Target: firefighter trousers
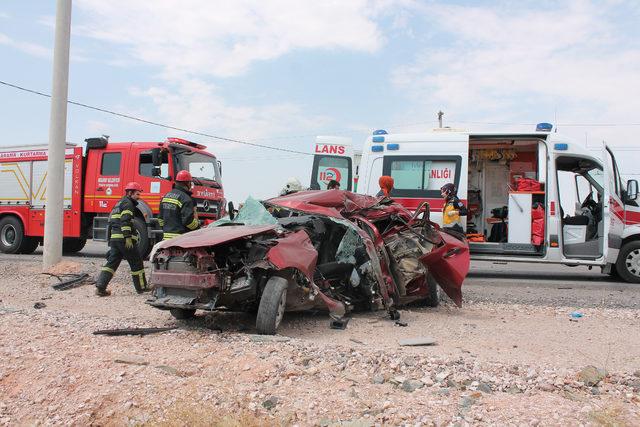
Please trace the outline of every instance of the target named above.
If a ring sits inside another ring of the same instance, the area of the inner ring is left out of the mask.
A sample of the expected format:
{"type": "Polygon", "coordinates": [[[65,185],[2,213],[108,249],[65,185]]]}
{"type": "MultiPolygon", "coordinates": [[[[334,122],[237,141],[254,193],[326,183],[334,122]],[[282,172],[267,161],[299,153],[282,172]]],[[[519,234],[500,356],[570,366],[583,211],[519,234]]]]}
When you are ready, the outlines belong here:
{"type": "Polygon", "coordinates": [[[147,290],[147,285],[142,257],[139,253],[136,244],[130,249],[126,249],[124,241],[116,240],[112,240],[106,256],[107,262],[101,269],[100,273],[96,281],[96,286],[100,289],[105,289],[115,273],[123,259],[128,261],[130,267],[134,287],[139,294],[147,290]]]}

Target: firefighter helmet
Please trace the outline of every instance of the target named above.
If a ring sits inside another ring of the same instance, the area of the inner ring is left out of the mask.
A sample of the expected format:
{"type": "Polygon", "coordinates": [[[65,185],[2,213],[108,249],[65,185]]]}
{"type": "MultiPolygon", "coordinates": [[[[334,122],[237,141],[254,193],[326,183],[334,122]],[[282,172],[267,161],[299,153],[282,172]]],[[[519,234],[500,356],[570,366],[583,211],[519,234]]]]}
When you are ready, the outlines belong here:
{"type": "Polygon", "coordinates": [[[125,191],[138,191],[142,192],[143,190],[142,186],[138,183],[134,181],[130,182],[125,186],[125,191]]]}
{"type": "Polygon", "coordinates": [[[298,179],[294,177],[290,177],[287,181],[285,185],[282,189],[280,193],[281,197],[283,195],[291,194],[300,191],[304,190],[303,189],[302,185],[298,179]]]}
{"type": "Polygon", "coordinates": [[[177,173],[175,180],[177,182],[191,182],[192,180],[192,176],[190,172],[186,170],[182,170],[177,173]]]}

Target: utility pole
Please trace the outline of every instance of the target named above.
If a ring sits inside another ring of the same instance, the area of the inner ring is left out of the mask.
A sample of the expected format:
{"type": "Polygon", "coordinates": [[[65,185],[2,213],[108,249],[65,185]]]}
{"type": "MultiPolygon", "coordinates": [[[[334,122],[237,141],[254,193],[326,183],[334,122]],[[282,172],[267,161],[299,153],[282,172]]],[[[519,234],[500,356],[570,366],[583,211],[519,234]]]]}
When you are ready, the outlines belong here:
{"type": "Polygon", "coordinates": [[[442,128],[443,126],[443,118],[444,112],[440,111],[437,113],[439,125],[439,128],[442,128]]]}
{"type": "Polygon", "coordinates": [[[68,87],[69,61],[71,21],[72,0],[57,0],[52,86],[48,154],[48,162],[46,184],[46,200],[43,259],[43,268],[47,269],[62,260],[62,252],[64,194],[64,169],[66,138],[68,87]]]}

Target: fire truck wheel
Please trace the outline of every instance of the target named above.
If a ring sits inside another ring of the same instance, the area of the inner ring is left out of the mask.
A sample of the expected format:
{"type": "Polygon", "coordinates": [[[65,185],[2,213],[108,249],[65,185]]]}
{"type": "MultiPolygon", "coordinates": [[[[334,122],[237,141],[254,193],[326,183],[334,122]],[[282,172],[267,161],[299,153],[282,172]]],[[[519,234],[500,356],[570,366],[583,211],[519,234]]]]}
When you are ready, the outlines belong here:
{"type": "Polygon", "coordinates": [[[23,240],[22,244],[19,250],[19,253],[24,254],[30,254],[34,252],[38,247],[40,243],[39,239],[32,237],[27,237],[25,236],[23,240]]]}
{"type": "Polygon", "coordinates": [[[135,229],[138,236],[138,249],[143,259],[147,259],[152,247],[148,234],[147,227],[146,223],[140,218],[133,218],[133,224],[135,229]]]}
{"type": "Polygon", "coordinates": [[[430,273],[427,276],[427,286],[428,294],[426,298],[422,301],[422,305],[428,307],[436,307],[440,304],[441,294],[440,287],[434,277],[430,273]]]}
{"type": "Polygon", "coordinates": [[[288,282],[286,279],[279,277],[271,277],[266,284],[261,297],[256,320],[256,327],[258,334],[267,335],[274,335],[284,315],[286,305],[288,282]]]}
{"type": "Polygon", "coordinates": [[[76,253],[80,251],[85,247],[87,240],[86,238],[64,238],[63,241],[63,253],[76,253]]]}
{"type": "Polygon", "coordinates": [[[626,281],[632,283],[640,283],[640,241],[631,241],[624,244],[620,250],[616,264],[616,270],[620,277],[626,281]]]}
{"type": "Polygon", "coordinates": [[[24,233],[24,228],[20,220],[13,216],[6,216],[0,220],[0,252],[12,254],[19,253],[22,245],[25,238],[24,233]]]}

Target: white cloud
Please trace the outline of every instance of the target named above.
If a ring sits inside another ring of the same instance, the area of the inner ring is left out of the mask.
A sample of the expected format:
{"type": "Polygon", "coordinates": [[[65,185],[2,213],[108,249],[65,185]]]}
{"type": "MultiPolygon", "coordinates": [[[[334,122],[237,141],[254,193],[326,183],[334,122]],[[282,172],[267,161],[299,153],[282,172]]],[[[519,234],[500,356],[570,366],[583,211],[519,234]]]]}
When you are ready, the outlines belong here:
{"type": "MultiPolygon", "coordinates": [[[[443,108],[449,117],[482,119],[500,122],[540,121],[541,117],[523,117],[523,112],[545,114],[549,120],[557,107],[560,122],[638,122],[637,113],[640,109],[640,86],[636,83],[640,71],[640,51],[629,43],[625,34],[619,34],[615,24],[608,20],[608,11],[604,5],[596,7],[587,2],[571,2],[556,10],[506,10],[495,7],[431,6],[421,9],[428,21],[445,32],[439,35],[445,44],[438,48],[426,49],[418,55],[413,64],[399,68],[394,75],[394,84],[405,91],[419,103],[432,109],[443,108]]],[[[626,131],[608,129],[609,134],[622,138],[626,131]]],[[[592,131],[601,136],[603,129],[592,131]]]]}
{"type": "Polygon", "coordinates": [[[52,50],[38,44],[16,40],[4,34],[0,33],[0,45],[5,45],[13,48],[28,54],[34,56],[47,59],[52,57],[52,50]]]}
{"type": "Polygon", "coordinates": [[[128,47],[132,57],[146,64],[161,67],[168,77],[212,75],[219,78],[241,74],[255,61],[271,60],[298,49],[344,49],[368,52],[376,51],[383,43],[383,39],[371,15],[385,8],[385,4],[364,0],[340,1],[336,0],[312,2],[293,0],[278,0],[264,1],[238,0],[231,2],[200,0],[177,2],[170,0],[105,1],[99,0],[82,0],[77,3],[87,20],[77,27],[79,33],[128,47]]]}

